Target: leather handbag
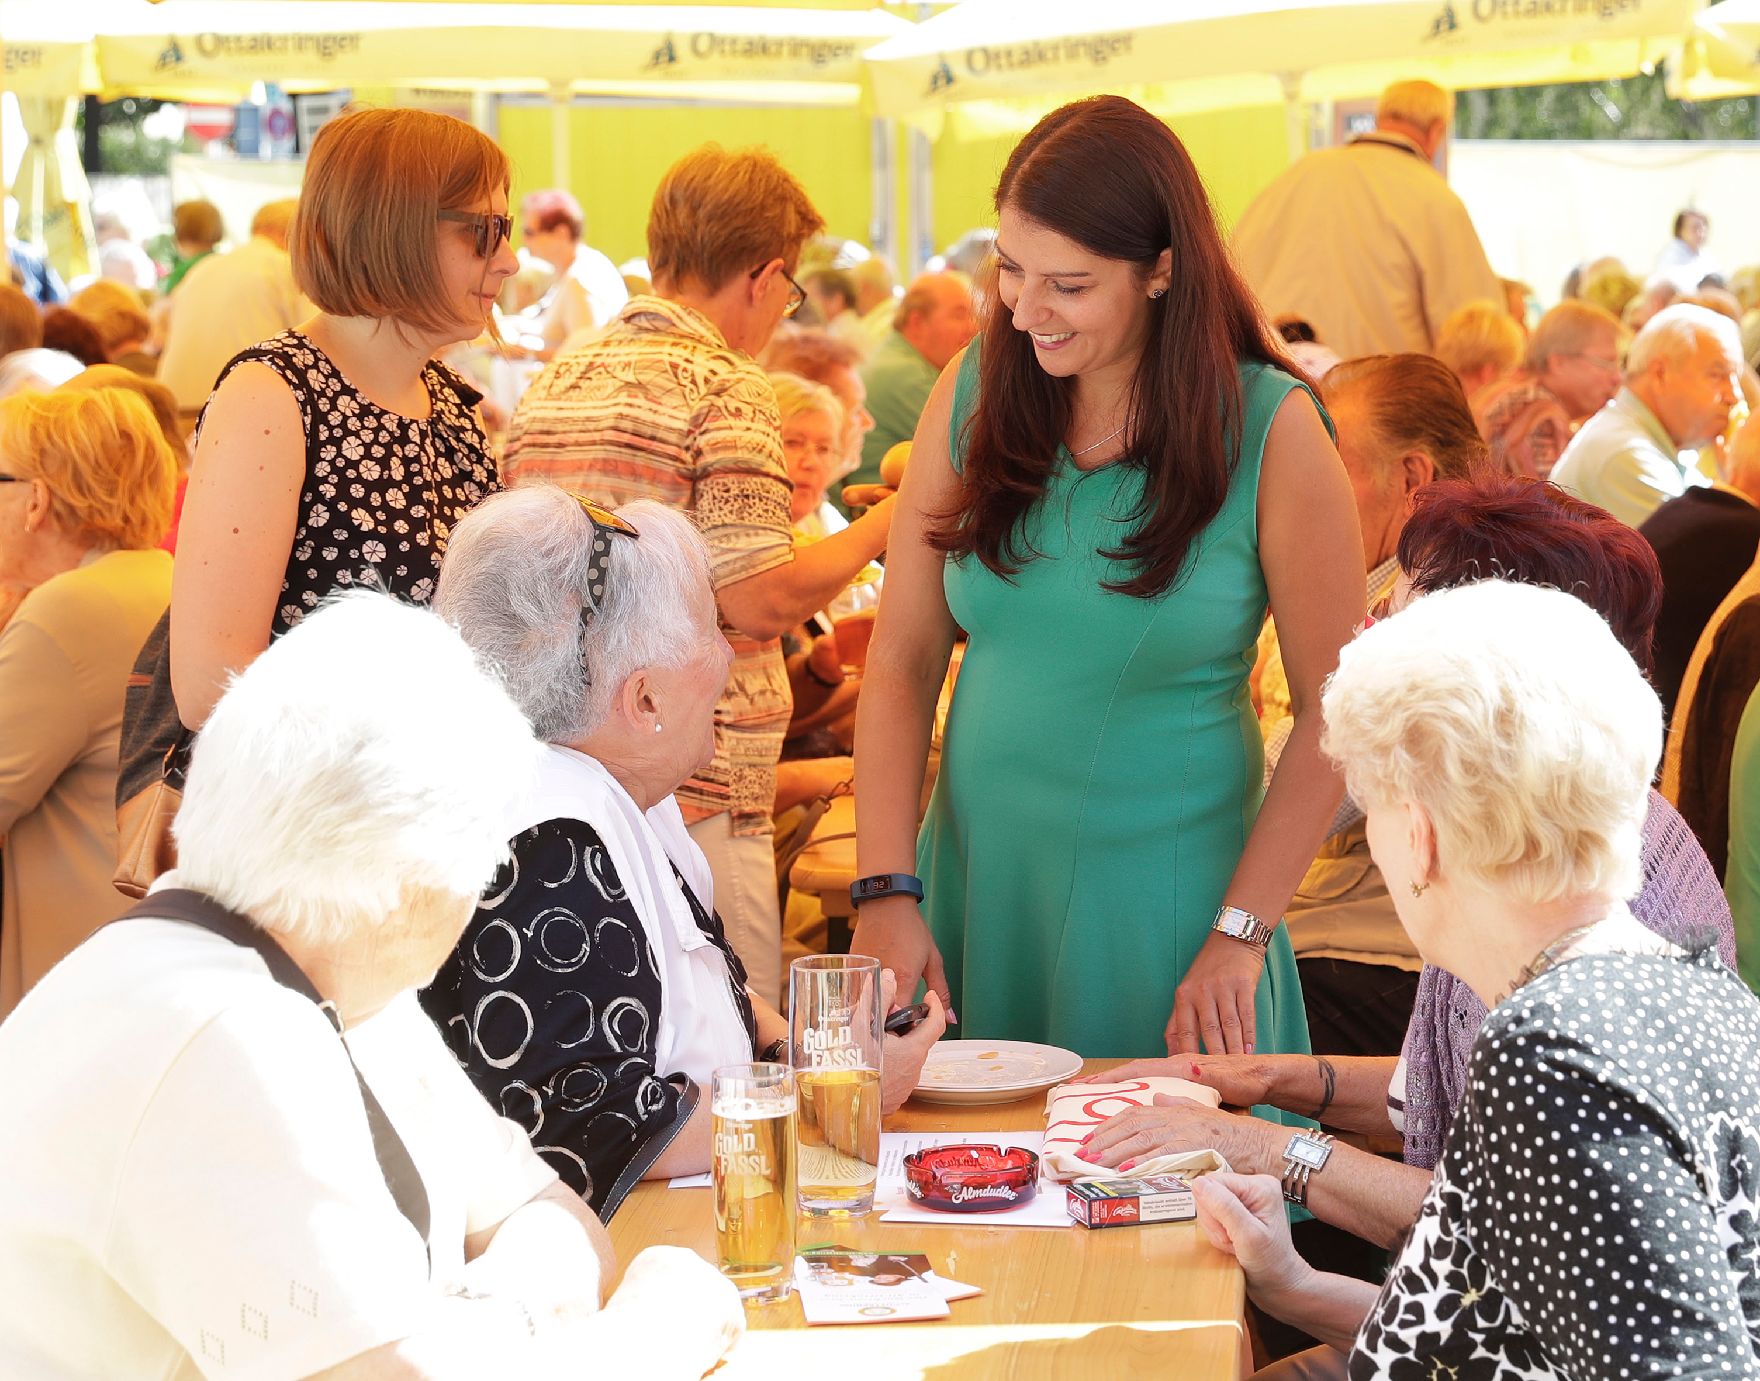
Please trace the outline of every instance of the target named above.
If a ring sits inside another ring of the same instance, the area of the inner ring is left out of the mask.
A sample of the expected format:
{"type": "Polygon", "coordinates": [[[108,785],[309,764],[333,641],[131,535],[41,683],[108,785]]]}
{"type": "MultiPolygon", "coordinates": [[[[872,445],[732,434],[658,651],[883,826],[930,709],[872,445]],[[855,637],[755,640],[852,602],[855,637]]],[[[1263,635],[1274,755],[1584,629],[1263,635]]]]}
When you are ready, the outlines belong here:
{"type": "Polygon", "coordinates": [[[194,734],[182,726],[170,685],[169,610],[149,633],[126,684],[117,785],[118,864],[112,883],[127,897],[143,898],[154,879],[175,866],[175,848],[171,827],[180,804],[194,734]]]}

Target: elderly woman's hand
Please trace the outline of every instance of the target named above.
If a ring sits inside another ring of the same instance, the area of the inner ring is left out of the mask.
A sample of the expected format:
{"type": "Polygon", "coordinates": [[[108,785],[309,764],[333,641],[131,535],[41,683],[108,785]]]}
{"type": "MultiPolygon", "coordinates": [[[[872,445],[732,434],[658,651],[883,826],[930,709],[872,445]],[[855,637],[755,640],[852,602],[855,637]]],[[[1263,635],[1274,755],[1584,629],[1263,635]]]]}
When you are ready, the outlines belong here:
{"type": "Polygon", "coordinates": [[[1265,1056],[1182,1056],[1139,1059],[1083,1077],[1072,1082],[1109,1083],[1157,1077],[1182,1079],[1215,1088],[1225,1106],[1246,1108],[1269,1102],[1273,1074],[1265,1056]]]}
{"type": "MultiPolygon", "coordinates": [[[[945,1011],[939,996],[931,988],[924,999],[930,1011],[922,1022],[905,1035],[885,1035],[882,1056],[882,1113],[888,1115],[896,1111],[911,1095],[919,1080],[922,1067],[931,1049],[947,1028],[945,1011]]],[[[896,992],[896,977],[888,970],[882,970],[882,1010],[890,1013],[896,992]]]]}
{"type": "Polygon", "coordinates": [[[1101,1123],[1083,1142],[1078,1153],[1088,1162],[1127,1172],[1135,1163],[1152,1156],[1214,1149],[1226,1159],[1233,1170],[1245,1174],[1268,1172],[1279,1164],[1288,1133],[1284,1127],[1255,1117],[1221,1111],[1187,1098],[1157,1095],[1152,1105],[1121,1112],[1101,1123]]]}
{"type": "Polygon", "coordinates": [[[1299,1293],[1313,1271],[1293,1247],[1279,1182],[1268,1175],[1213,1173],[1193,1181],[1198,1224],[1213,1245],[1237,1258],[1255,1299],[1299,1293]]]}

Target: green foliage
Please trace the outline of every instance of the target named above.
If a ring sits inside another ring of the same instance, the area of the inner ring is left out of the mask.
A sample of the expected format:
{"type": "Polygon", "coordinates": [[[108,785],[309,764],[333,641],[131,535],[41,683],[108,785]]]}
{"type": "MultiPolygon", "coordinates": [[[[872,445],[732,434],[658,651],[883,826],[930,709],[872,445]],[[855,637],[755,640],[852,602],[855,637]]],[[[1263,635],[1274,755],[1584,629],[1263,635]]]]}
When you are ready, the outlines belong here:
{"type": "MultiPolygon", "coordinates": [[[[96,106],[98,123],[97,135],[100,166],[105,173],[141,175],[168,173],[170,156],[180,150],[180,142],[149,138],[142,129],[142,121],[163,103],[143,98],[126,98],[118,101],[101,103],[96,106]]],[[[93,104],[82,102],[76,116],[76,134],[83,148],[89,148],[86,125],[93,104]]]]}
{"type": "Polygon", "coordinates": [[[1474,139],[1653,139],[1657,140],[1752,139],[1760,135],[1760,98],[1744,97],[1693,103],[1674,100],[1667,95],[1663,72],[1599,82],[1463,91],[1456,98],[1456,135],[1474,139]]]}

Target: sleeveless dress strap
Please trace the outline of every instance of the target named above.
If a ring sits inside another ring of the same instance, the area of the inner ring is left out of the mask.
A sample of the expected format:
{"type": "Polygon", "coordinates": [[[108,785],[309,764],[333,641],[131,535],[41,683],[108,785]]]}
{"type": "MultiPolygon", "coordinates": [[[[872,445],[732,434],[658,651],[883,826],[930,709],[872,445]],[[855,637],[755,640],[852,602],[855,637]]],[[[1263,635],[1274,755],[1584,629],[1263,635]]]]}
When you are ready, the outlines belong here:
{"type": "Polygon", "coordinates": [[[979,356],[982,337],[980,333],[966,347],[956,379],[950,424],[949,443],[950,460],[955,474],[963,474],[964,446],[964,433],[976,409],[979,397],[979,356]]]}

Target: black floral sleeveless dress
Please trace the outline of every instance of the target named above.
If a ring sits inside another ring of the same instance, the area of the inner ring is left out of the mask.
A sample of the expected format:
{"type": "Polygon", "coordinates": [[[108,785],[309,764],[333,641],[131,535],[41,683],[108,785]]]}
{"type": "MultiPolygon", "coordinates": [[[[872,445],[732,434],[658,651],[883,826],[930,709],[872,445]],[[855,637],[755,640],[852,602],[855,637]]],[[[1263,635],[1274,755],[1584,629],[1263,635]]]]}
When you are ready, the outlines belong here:
{"type": "Polygon", "coordinates": [[[473,409],[482,396],[448,367],[430,360],[423,375],[432,406],[428,419],[413,419],[390,412],[365,398],[316,344],[292,329],[238,354],[221,373],[220,381],[242,363],[263,363],[287,383],[299,405],[306,441],[306,465],[294,537],[270,636],[284,634],[331,593],[357,586],[379,589],[419,604],[431,600],[449,535],[460,518],[500,486],[498,467],[473,409]]]}

